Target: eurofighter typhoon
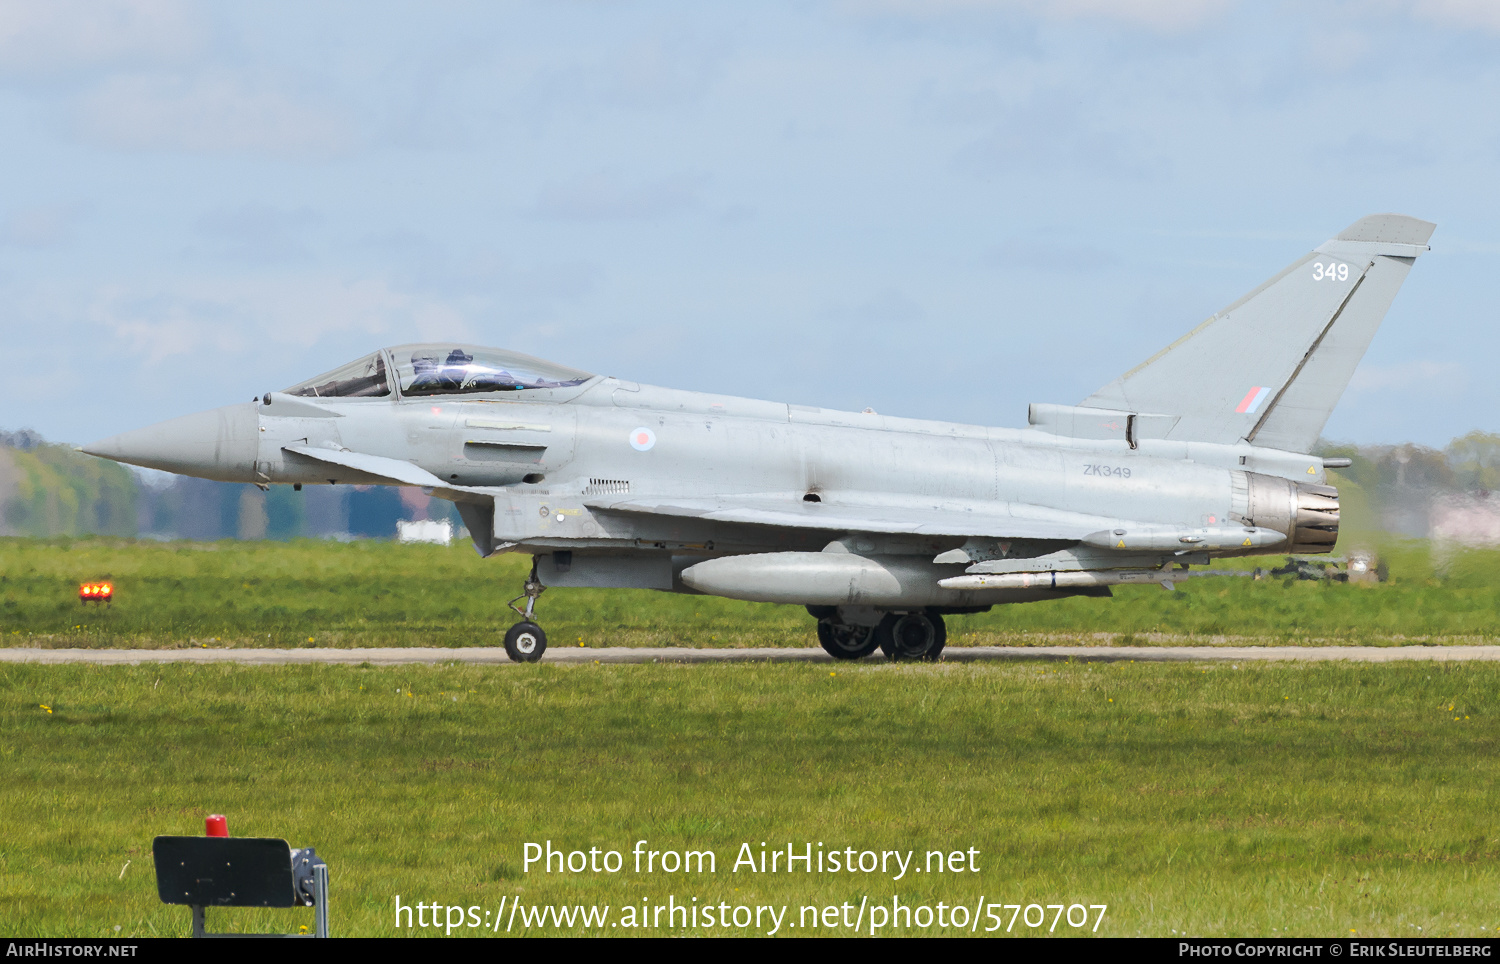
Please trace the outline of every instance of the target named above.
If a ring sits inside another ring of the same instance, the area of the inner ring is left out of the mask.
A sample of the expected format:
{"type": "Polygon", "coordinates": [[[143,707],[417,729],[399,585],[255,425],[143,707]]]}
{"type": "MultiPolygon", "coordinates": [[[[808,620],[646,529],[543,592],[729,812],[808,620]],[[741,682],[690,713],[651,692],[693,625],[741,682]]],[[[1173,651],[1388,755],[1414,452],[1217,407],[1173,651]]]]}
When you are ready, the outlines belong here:
{"type": "Polygon", "coordinates": [[[522,551],[534,557],[504,646],[514,661],[536,661],[547,647],[534,607],[546,587],[646,588],[806,606],[823,647],[836,658],[936,659],[946,643],[943,616],[1073,595],[1107,596],[1115,583],[1171,583],[1190,567],[1221,557],[1273,552],[1328,552],[1338,538],[1339,500],[1324,471],[1348,463],[1309,454],[1434,224],[1404,216],[1376,215],[1362,219],[1077,405],[1031,404],[1026,428],[1008,429],[837,411],[641,385],[498,349],[443,343],[391,347],[279,392],[98,441],[82,451],[122,462],[211,479],[259,485],[368,484],[415,486],[455,504],[480,555],[522,551]]]}

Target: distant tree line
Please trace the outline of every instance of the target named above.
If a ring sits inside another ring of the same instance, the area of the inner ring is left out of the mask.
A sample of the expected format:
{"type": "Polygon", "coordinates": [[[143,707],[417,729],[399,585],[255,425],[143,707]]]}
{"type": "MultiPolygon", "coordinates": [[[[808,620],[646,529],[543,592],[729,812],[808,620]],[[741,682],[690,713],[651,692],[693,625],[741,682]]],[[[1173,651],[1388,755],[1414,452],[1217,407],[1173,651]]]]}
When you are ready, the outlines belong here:
{"type": "Polygon", "coordinates": [[[48,444],[35,432],[24,430],[12,433],[0,431],[0,531],[30,535],[90,533],[129,536],[137,534],[137,501],[139,486],[136,475],[123,465],[81,455],[67,446],[48,444]]]}
{"type": "Polygon", "coordinates": [[[1493,495],[1500,491],[1500,435],[1475,431],[1454,440],[1441,450],[1410,443],[1376,446],[1356,446],[1325,442],[1317,453],[1325,457],[1342,456],[1352,459],[1351,467],[1331,473],[1331,481],[1338,486],[1346,520],[1345,527],[1420,537],[1429,535],[1432,507],[1438,501],[1462,497],[1478,504],[1491,504],[1493,495]]]}

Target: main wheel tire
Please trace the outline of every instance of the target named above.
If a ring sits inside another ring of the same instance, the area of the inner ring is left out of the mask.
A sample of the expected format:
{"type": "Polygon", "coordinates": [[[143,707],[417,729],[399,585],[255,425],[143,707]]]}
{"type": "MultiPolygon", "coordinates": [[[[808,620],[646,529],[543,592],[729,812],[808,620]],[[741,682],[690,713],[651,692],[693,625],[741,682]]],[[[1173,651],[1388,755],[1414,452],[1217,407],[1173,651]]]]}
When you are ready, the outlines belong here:
{"type": "Polygon", "coordinates": [[[860,659],[873,653],[878,646],[875,628],[843,623],[828,619],[820,619],[817,624],[817,633],[819,641],[825,651],[836,659],[845,660],[860,659]]]}
{"type": "Polygon", "coordinates": [[[889,614],[883,618],[876,630],[878,645],[887,657],[894,661],[937,661],[946,643],[946,628],[941,616],[924,612],[905,614],[889,614]]]}
{"type": "Polygon", "coordinates": [[[547,642],[545,633],[539,625],[528,621],[523,621],[512,626],[507,632],[504,639],[504,645],[509,658],[517,662],[537,662],[545,651],[547,642]]]}

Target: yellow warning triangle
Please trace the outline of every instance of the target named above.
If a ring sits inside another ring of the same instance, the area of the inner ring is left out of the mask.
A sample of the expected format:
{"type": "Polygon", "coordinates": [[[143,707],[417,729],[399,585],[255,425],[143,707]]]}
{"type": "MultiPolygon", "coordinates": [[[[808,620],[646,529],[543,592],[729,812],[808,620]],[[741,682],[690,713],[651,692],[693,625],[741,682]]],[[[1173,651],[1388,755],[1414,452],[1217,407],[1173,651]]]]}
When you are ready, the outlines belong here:
{"type": "Polygon", "coordinates": [[[1307,474],[1316,475],[1315,466],[1310,466],[1308,470],[1307,469],[1307,474]]]}
{"type": "Polygon", "coordinates": [[[1117,548],[1125,548],[1125,545],[1122,539],[1117,544],[1117,548]]]}
{"type": "Polygon", "coordinates": [[[1243,546],[1248,547],[1252,547],[1252,540],[1248,537],[1243,541],[1243,546]]]}

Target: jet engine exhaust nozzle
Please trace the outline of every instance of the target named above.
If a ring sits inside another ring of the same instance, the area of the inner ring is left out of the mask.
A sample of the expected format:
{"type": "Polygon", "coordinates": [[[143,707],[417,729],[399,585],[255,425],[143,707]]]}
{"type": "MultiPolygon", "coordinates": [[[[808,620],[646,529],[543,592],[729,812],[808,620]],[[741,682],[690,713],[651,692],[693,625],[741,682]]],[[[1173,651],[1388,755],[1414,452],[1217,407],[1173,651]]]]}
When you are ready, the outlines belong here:
{"type": "Polygon", "coordinates": [[[1296,502],[1295,525],[1291,536],[1293,553],[1315,553],[1331,551],[1336,543],[1339,528],[1340,510],[1337,488],[1331,486],[1297,483],[1296,488],[1296,502]]]}
{"type": "Polygon", "coordinates": [[[1236,473],[1232,492],[1233,514],[1247,525],[1262,527],[1284,533],[1290,541],[1289,551],[1295,554],[1330,552],[1336,543],[1339,527],[1340,507],[1337,489],[1333,486],[1295,482],[1282,478],[1254,473],[1236,473]]]}

